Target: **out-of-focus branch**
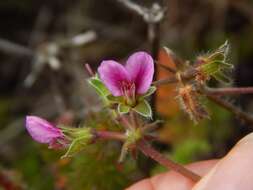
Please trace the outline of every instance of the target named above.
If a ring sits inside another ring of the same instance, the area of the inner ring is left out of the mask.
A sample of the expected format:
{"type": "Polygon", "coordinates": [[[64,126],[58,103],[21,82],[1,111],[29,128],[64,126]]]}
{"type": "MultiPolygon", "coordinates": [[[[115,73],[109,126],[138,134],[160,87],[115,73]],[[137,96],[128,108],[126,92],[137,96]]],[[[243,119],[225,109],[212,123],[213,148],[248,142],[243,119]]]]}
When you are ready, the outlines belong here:
{"type": "Polygon", "coordinates": [[[30,49],[26,47],[9,41],[4,39],[0,39],[0,51],[5,52],[5,53],[19,56],[28,56],[30,57],[34,55],[34,52],[30,49]]]}
{"type": "Polygon", "coordinates": [[[47,6],[43,6],[39,11],[36,20],[35,18],[35,23],[31,32],[30,38],[29,41],[29,47],[33,47],[37,45],[43,41],[44,39],[45,41],[46,33],[46,28],[47,28],[49,24],[52,19],[52,13],[48,7],[47,6]]]}
{"type": "Polygon", "coordinates": [[[89,44],[97,39],[97,36],[95,32],[91,30],[88,31],[77,35],[71,38],[62,39],[57,41],[47,42],[42,43],[37,46],[34,56],[34,58],[32,61],[32,69],[28,76],[26,78],[24,82],[25,86],[27,87],[31,87],[37,79],[37,78],[39,74],[44,68],[47,64],[53,70],[59,70],[62,64],[58,58],[58,55],[62,49],[62,48],[77,47],[83,45],[89,44]]]}
{"type": "Polygon", "coordinates": [[[148,8],[135,3],[129,0],[118,0],[118,2],[122,3],[122,4],[130,10],[131,10],[139,15],[143,17],[144,21],[147,23],[158,23],[163,19],[166,9],[163,9],[159,4],[155,3],[153,4],[151,8],[148,8]]]}
{"type": "Polygon", "coordinates": [[[80,46],[85,45],[96,40],[97,38],[97,33],[95,31],[91,30],[89,30],[84,33],[78,34],[75,36],[68,39],[67,37],[67,39],[63,39],[57,42],[57,44],[61,47],[76,47],[80,46]]]}

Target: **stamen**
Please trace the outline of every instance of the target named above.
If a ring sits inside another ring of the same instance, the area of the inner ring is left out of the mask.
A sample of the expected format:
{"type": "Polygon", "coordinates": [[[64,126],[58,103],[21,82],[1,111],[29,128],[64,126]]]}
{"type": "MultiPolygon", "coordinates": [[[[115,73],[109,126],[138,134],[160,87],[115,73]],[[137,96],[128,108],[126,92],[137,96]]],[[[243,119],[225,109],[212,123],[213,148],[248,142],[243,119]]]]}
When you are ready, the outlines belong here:
{"type": "Polygon", "coordinates": [[[126,81],[122,81],[121,84],[121,91],[126,100],[126,103],[130,105],[134,104],[135,102],[135,92],[136,88],[134,83],[132,82],[126,81]]]}

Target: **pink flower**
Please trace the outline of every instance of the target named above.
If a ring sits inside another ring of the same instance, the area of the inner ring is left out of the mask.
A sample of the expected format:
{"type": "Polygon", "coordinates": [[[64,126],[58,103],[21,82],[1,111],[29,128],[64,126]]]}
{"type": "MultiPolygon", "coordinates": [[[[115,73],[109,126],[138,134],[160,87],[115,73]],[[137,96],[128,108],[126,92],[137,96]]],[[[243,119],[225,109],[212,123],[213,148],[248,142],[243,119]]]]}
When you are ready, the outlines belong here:
{"type": "Polygon", "coordinates": [[[112,60],[106,60],[102,62],[98,69],[99,75],[102,81],[112,94],[114,96],[123,96],[129,99],[135,99],[136,95],[141,95],[146,93],[150,87],[153,79],[154,71],[154,65],[152,57],[148,53],[144,52],[136,52],[129,57],[127,61],[125,66],[124,66],[117,62],[112,60]]]}
{"type": "Polygon", "coordinates": [[[27,116],[26,119],[26,128],[29,133],[34,140],[40,143],[47,144],[52,148],[58,148],[62,147],[63,144],[62,144],[65,140],[64,135],[61,130],[53,125],[47,121],[39,117],[35,116],[27,116]]]}

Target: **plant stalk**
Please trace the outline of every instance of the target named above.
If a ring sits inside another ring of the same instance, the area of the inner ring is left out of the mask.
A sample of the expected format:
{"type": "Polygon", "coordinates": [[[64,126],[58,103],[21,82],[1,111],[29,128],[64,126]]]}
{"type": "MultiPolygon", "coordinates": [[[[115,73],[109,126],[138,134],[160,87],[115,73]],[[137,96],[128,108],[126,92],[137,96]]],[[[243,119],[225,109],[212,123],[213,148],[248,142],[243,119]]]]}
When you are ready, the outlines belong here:
{"type": "Polygon", "coordinates": [[[125,141],[126,139],[126,138],[125,134],[117,132],[107,131],[94,131],[94,132],[96,139],[111,140],[125,141]]]}
{"type": "Polygon", "coordinates": [[[179,164],[174,162],[163,155],[157,151],[145,142],[145,141],[142,140],[138,142],[137,146],[142,153],[156,161],[167,168],[179,173],[180,174],[191,180],[195,182],[197,182],[202,178],[198,175],[179,164]]]}
{"type": "Polygon", "coordinates": [[[232,95],[249,94],[253,94],[253,87],[233,87],[231,88],[206,88],[205,90],[207,94],[212,95],[232,95]]]}
{"type": "Polygon", "coordinates": [[[252,116],[249,114],[241,110],[241,109],[226,101],[225,101],[218,97],[217,96],[206,93],[206,97],[212,101],[226,109],[234,114],[239,118],[253,126],[253,116],[252,116]]]}

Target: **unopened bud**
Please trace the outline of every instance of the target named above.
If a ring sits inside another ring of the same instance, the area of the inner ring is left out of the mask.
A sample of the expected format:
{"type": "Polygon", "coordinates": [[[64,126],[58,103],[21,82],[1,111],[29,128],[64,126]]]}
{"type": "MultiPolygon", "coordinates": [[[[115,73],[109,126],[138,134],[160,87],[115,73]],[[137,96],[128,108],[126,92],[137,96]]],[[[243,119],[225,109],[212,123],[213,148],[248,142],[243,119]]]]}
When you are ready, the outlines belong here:
{"type": "Polygon", "coordinates": [[[224,44],[215,51],[198,57],[195,66],[197,71],[196,80],[197,81],[201,83],[203,83],[207,81],[212,77],[219,81],[227,83],[231,82],[228,76],[226,76],[226,72],[231,70],[234,66],[228,63],[227,62],[227,57],[229,50],[229,45],[227,41],[224,44]]]}

